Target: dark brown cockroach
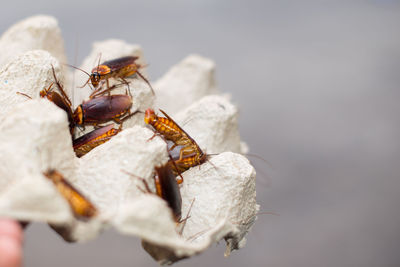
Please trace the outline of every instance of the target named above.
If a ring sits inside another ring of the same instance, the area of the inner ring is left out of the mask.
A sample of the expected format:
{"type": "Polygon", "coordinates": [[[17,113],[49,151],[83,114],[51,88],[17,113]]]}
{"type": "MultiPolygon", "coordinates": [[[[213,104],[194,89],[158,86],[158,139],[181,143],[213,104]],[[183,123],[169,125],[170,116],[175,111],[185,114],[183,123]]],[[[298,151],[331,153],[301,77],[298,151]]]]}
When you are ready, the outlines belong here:
{"type": "Polygon", "coordinates": [[[118,123],[119,123],[126,118],[131,115],[130,110],[132,103],[132,98],[128,95],[113,95],[109,96],[101,96],[90,99],[85,101],[76,108],[73,115],[74,122],[78,125],[96,125],[113,120],[118,123]]]}
{"type": "Polygon", "coordinates": [[[154,178],[155,182],[156,191],[157,195],[164,199],[166,201],[173,212],[176,221],[179,222],[181,218],[182,199],[181,198],[180,192],[176,178],[170,166],[167,164],[160,167],[155,167],[155,171],[156,173],[154,178]]]}
{"type": "Polygon", "coordinates": [[[178,223],[181,218],[181,213],[182,201],[178,184],[175,176],[169,164],[166,164],[160,167],[155,167],[155,172],[153,178],[156,191],[155,193],[152,192],[147,182],[144,178],[137,176],[131,173],[127,172],[126,173],[139,179],[143,182],[146,190],[141,189],[144,193],[148,193],[155,194],[166,201],[168,205],[171,209],[173,213],[175,219],[178,223]]]}
{"type": "Polygon", "coordinates": [[[112,124],[110,124],[94,130],[74,140],[73,141],[73,146],[75,153],[77,157],[81,157],[86,154],[94,148],[106,142],[119,133],[122,129],[122,123],[118,129],[114,128],[112,124]]]}
{"type": "MultiPolygon", "coordinates": [[[[130,116],[130,109],[132,105],[132,100],[131,96],[127,95],[116,95],[104,96],[92,97],[78,106],[72,114],[72,122],[76,125],[80,126],[89,125],[96,125],[113,120],[118,123],[120,123],[124,115],[130,116]]],[[[57,85],[65,100],[68,100],[69,105],[71,108],[71,103],[68,98],[61,85],[57,80],[55,74],[53,67],[53,74],[57,85]]],[[[113,86],[111,89],[116,88],[113,86]]]]}
{"type": "Polygon", "coordinates": [[[198,145],[193,138],[192,138],[171,118],[162,110],[160,110],[164,115],[166,117],[160,117],[156,115],[153,109],[150,108],[145,111],[145,115],[144,119],[145,123],[153,126],[157,133],[161,135],[167,140],[173,142],[173,145],[168,149],[173,150],[177,146],[183,146],[180,150],[179,160],[182,160],[186,157],[190,155],[197,154],[195,158],[197,165],[202,163],[201,160],[205,155],[205,154],[198,145]]]}
{"type": "Polygon", "coordinates": [[[148,85],[152,91],[154,96],[154,91],[150,83],[139,71],[142,66],[135,62],[139,57],[133,56],[126,56],[103,62],[103,63],[92,69],[91,74],[88,73],[76,67],[70,66],[80,70],[87,74],[89,78],[83,86],[84,86],[90,82],[94,88],[97,88],[101,82],[105,81],[108,89],[110,88],[109,83],[109,78],[121,79],[124,83],[128,84],[125,78],[132,76],[136,74],[142,78],[148,85]]]}
{"type": "MultiPolygon", "coordinates": [[[[170,161],[160,167],[154,167],[154,174],[153,178],[156,191],[155,194],[165,200],[172,211],[176,222],[180,223],[181,216],[182,200],[177,180],[176,179],[178,175],[183,182],[183,178],[179,172],[176,176],[171,166],[174,166],[173,159],[171,155],[167,149],[167,151],[170,161]]],[[[128,174],[134,176],[138,178],[143,182],[146,189],[147,193],[153,193],[150,188],[146,180],[143,178],[130,173],[126,172],[128,174]]]]}
{"type": "MultiPolygon", "coordinates": [[[[128,94],[122,95],[123,94],[118,95],[100,96],[93,97],[81,104],[73,111],[71,102],[63,89],[62,85],[58,81],[53,67],[53,73],[54,79],[60,94],[54,91],[52,85],[40,91],[40,96],[51,101],[59,107],[67,112],[70,127],[70,131],[73,136],[75,126],[96,125],[107,122],[112,120],[119,123],[126,118],[132,115],[130,111],[132,104],[132,98],[128,94]]],[[[18,93],[30,98],[32,97],[22,93],[18,93]]],[[[113,86],[111,90],[117,86],[113,86]]]]}
{"type": "Polygon", "coordinates": [[[77,218],[86,219],[96,216],[98,212],[94,205],[85,197],[62,176],[62,174],[55,170],[50,170],[43,174],[52,181],[58,190],[68,202],[74,214],[77,218]]]}

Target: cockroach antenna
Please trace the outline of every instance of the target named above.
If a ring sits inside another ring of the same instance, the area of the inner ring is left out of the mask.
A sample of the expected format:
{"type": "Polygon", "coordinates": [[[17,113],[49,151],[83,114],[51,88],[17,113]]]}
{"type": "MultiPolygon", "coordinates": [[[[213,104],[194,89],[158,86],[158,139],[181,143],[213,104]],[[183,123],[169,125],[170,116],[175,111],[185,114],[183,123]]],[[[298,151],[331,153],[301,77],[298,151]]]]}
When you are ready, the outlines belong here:
{"type": "MultiPolygon", "coordinates": [[[[77,65],[79,52],[79,38],[77,33],[76,32],[75,41],[75,53],[73,64],[76,65],[77,65]]],[[[71,91],[72,99],[73,102],[75,98],[75,72],[73,73],[72,86],[72,93],[71,91]]]]}
{"type": "Polygon", "coordinates": [[[89,78],[88,79],[83,85],[78,88],[82,88],[86,86],[89,82],[91,78],[91,74],[90,74],[84,70],[78,67],[71,65],[67,63],[62,63],[62,64],[67,66],[81,71],[87,75],[88,75],[89,78]]]}
{"type": "Polygon", "coordinates": [[[82,69],[78,67],[71,65],[67,63],[62,63],[63,65],[76,69],[81,71],[90,77],[91,75],[89,73],[82,69]]]}
{"type": "Polygon", "coordinates": [[[100,53],[99,52],[99,57],[96,71],[100,70],[99,69],[100,64],[101,60],[101,58],[102,54],[100,53]]]}
{"type": "MultiPolygon", "coordinates": [[[[241,153],[235,152],[235,153],[245,156],[253,157],[258,159],[262,161],[267,165],[271,167],[272,167],[271,163],[269,162],[261,156],[257,154],[247,153],[241,153]]],[[[220,154],[223,153],[223,152],[219,153],[215,153],[209,154],[207,153],[208,156],[215,156],[220,154]]]]}

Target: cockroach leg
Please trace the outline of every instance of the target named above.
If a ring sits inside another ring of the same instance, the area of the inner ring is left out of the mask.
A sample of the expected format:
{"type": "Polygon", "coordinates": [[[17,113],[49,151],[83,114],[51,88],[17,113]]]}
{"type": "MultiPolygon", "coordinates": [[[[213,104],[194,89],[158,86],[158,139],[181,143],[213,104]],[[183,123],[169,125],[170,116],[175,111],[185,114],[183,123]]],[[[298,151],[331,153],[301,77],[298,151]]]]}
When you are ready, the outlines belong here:
{"type": "Polygon", "coordinates": [[[124,117],[120,118],[114,118],[118,120],[116,121],[114,120],[116,123],[121,124],[126,120],[135,115],[138,113],[144,113],[141,111],[137,110],[134,112],[133,113],[129,110],[127,114],[124,117]],[[117,122],[118,121],[120,122],[117,122]]]}
{"type": "Polygon", "coordinates": [[[155,95],[154,89],[152,87],[150,83],[147,79],[148,78],[146,78],[138,71],[135,72],[147,83],[151,90],[153,95],[155,95]]]}
{"type": "Polygon", "coordinates": [[[101,86],[93,91],[89,97],[91,99],[92,99],[105,94],[105,92],[106,94],[107,92],[110,97],[110,93],[113,89],[117,88],[117,85],[113,85],[113,86],[107,88],[103,90],[103,88],[101,86]]]}
{"type": "MultiPolygon", "coordinates": [[[[172,151],[177,145],[175,142],[169,149],[169,151],[172,151]]],[[[182,155],[180,155],[180,160],[181,158],[182,160],[182,155]]],[[[181,148],[180,154],[181,154],[182,150],[181,148]]]]}
{"type": "Polygon", "coordinates": [[[176,177],[176,181],[178,185],[182,184],[184,180],[184,179],[181,173],[178,169],[178,168],[169,151],[168,150],[168,146],[167,149],[168,155],[170,159],[170,162],[172,162],[172,164],[177,171],[178,175],[176,177]]]}
{"type": "Polygon", "coordinates": [[[193,200],[192,200],[187,214],[185,218],[180,220],[178,223],[180,224],[183,223],[182,227],[179,232],[179,233],[181,236],[186,225],[187,220],[190,218],[190,213],[194,203],[195,199],[194,197],[193,200]]]}
{"type": "Polygon", "coordinates": [[[118,124],[121,124],[122,123],[120,119],[118,118],[113,118],[113,121],[118,124]]]}
{"type": "Polygon", "coordinates": [[[154,131],[152,136],[147,140],[147,142],[151,141],[157,136],[161,136],[156,132],[154,131]]]}
{"type": "Polygon", "coordinates": [[[143,193],[152,193],[152,191],[151,191],[149,186],[146,180],[143,178],[132,173],[125,170],[120,170],[124,173],[130,176],[132,176],[140,180],[144,185],[146,190],[145,190],[137,185],[136,186],[138,189],[139,190],[143,193]]]}
{"type": "MultiPolygon", "coordinates": [[[[69,98],[61,85],[58,80],[56,76],[55,70],[53,65],[51,65],[52,69],[53,76],[55,80],[55,82],[57,86],[57,87],[61,93],[64,98],[67,102],[69,106],[72,106],[72,104],[69,98]]],[[[47,90],[49,91],[51,87],[53,84],[53,82],[47,90]]]]}
{"type": "Polygon", "coordinates": [[[136,185],[139,190],[143,192],[141,193],[152,193],[152,191],[151,191],[149,186],[147,182],[144,178],[140,177],[139,177],[135,175],[144,185],[146,190],[145,190],[141,188],[137,185],[136,185]]]}
{"type": "Polygon", "coordinates": [[[129,96],[133,97],[132,96],[130,89],[129,82],[125,79],[122,77],[120,78],[123,82],[124,83],[126,84],[128,88],[126,93],[127,95],[129,91],[129,96]]]}

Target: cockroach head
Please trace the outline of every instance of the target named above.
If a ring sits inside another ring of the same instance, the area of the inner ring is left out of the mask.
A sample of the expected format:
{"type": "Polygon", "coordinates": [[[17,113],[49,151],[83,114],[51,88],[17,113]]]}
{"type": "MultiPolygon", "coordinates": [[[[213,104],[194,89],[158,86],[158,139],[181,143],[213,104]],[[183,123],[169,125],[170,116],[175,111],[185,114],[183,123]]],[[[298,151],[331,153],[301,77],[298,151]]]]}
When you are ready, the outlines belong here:
{"type": "Polygon", "coordinates": [[[97,87],[101,79],[101,76],[99,72],[95,71],[96,72],[92,72],[90,76],[90,80],[92,85],[95,87],[97,87]]]}
{"type": "Polygon", "coordinates": [[[149,108],[145,111],[145,113],[144,120],[146,124],[151,124],[151,122],[152,122],[156,119],[156,115],[153,109],[149,108]]]}

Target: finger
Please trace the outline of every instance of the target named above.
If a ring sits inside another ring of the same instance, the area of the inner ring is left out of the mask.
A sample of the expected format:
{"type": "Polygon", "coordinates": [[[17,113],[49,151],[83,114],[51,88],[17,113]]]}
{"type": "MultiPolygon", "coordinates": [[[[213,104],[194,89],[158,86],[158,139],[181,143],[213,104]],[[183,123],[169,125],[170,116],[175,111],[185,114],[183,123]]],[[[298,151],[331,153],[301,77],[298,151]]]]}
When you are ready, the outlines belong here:
{"type": "Polygon", "coordinates": [[[0,222],[0,267],[20,267],[22,260],[22,232],[21,228],[17,222],[10,220],[5,219],[1,219],[0,222]]]}
{"type": "Polygon", "coordinates": [[[23,239],[23,234],[21,225],[17,222],[13,220],[9,219],[0,219],[0,236],[8,236],[17,240],[21,243],[23,239]]]}

